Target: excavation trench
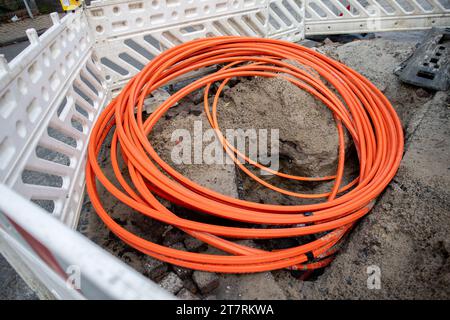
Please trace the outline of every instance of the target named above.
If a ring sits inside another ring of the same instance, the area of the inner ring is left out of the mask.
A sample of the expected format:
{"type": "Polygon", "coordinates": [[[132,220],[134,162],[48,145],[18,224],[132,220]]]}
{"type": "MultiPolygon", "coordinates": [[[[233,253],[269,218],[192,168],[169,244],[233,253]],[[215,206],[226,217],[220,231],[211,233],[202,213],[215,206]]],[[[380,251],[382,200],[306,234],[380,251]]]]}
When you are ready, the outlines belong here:
{"type": "MultiPolygon", "coordinates": [[[[338,163],[338,134],[332,112],[319,101],[285,80],[279,78],[249,77],[244,76],[231,80],[218,98],[217,111],[218,123],[221,129],[266,130],[270,141],[271,130],[279,130],[278,170],[286,174],[308,176],[325,176],[335,174],[338,163]]],[[[87,200],[79,230],[97,243],[173,293],[186,298],[207,297],[243,298],[297,298],[294,281],[301,279],[314,280],[321,272],[313,274],[283,269],[271,272],[264,272],[253,275],[230,275],[223,273],[209,273],[162,262],[130,247],[115,236],[96,215],[86,213],[95,211],[87,200]],[[261,290],[254,289],[261,284],[261,290]]],[[[202,186],[228,196],[261,204],[296,205],[306,205],[324,201],[319,199],[303,199],[276,192],[259,184],[235,164],[175,163],[173,159],[173,150],[186,142],[186,135],[174,136],[174,131],[184,128],[183,134],[188,133],[192,136],[201,123],[202,136],[210,127],[203,107],[203,90],[198,90],[183,98],[158,121],[148,138],[159,156],[181,174],[202,186]]],[[[110,192],[97,183],[98,192],[105,210],[118,225],[145,239],[176,250],[212,254],[225,254],[216,248],[209,246],[174,227],[142,215],[111,196],[110,192]]],[[[178,216],[188,220],[223,226],[260,229],[278,227],[268,225],[234,221],[202,213],[156,196],[163,205],[178,216]]],[[[260,176],[261,171],[250,166],[244,167],[272,185],[297,193],[326,193],[333,189],[333,181],[312,182],[294,181],[274,175],[260,176]]],[[[325,234],[319,234],[269,239],[240,240],[224,237],[229,241],[260,250],[272,251],[304,245],[325,234]]],[[[345,131],[345,163],[341,186],[349,183],[358,175],[359,165],[354,145],[345,131]]],[[[97,159],[106,176],[114,185],[120,185],[112,169],[109,155],[112,136],[111,132],[102,147],[97,159]]],[[[119,156],[119,165],[126,181],[131,185],[132,181],[125,164],[119,156]]],[[[216,83],[211,89],[209,103],[213,103],[212,97],[218,88],[216,83]]],[[[209,139],[202,139],[202,150],[211,145],[209,139]]],[[[196,160],[192,149],[191,160],[196,160]]],[[[246,138],[246,147],[252,141],[246,138]]],[[[273,149],[269,144],[269,154],[273,149]]],[[[143,113],[144,121],[148,115],[143,113]]]]}

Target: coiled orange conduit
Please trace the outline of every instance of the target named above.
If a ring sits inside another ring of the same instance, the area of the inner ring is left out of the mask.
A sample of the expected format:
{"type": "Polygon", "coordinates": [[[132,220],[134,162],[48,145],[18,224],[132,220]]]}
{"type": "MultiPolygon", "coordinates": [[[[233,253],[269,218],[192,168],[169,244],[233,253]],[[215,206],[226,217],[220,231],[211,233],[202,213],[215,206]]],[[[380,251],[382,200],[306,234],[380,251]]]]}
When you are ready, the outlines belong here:
{"type": "Polygon", "coordinates": [[[121,93],[102,112],[91,133],[86,170],[87,190],[96,212],[112,232],[129,245],[144,253],[166,262],[193,269],[226,273],[249,273],[285,268],[300,270],[310,270],[325,266],[331,262],[339,243],[357,220],[369,212],[375,200],[395,175],[403,153],[403,132],[398,116],[385,96],[368,80],[350,68],[319,53],[296,44],[277,40],[241,37],[218,37],[195,40],[170,49],[159,55],[128,83],[121,93]],[[230,78],[243,76],[282,77],[319,99],[333,112],[339,135],[339,159],[336,175],[319,178],[298,177],[274,171],[238,153],[221,134],[217,119],[217,104],[219,95],[230,78]],[[327,198],[323,203],[287,206],[255,203],[229,197],[200,186],[177,172],[158,156],[147,137],[157,122],[171,106],[188,94],[200,88],[205,88],[205,110],[208,120],[217,133],[226,151],[242,170],[267,187],[282,193],[301,198],[327,198]],[[147,216],[178,228],[190,235],[229,254],[217,255],[182,251],[160,245],[141,238],[121,227],[104,210],[97,191],[97,181],[121,202],[147,216]],[[225,64],[222,69],[195,81],[175,93],[144,121],[142,115],[144,99],[154,90],[188,72],[216,64],[225,64]],[[278,188],[257,177],[244,166],[241,160],[285,178],[307,181],[334,180],[334,186],[330,192],[322,194],[301,194],[278,188]],[[227,219],[254,224],[249,227],[233,227],[209,224],[180,218],[161,204],[154,195],[190,209],[227,219]],[[320,233],[320,238],[299,246],[270,252],[235,243],[226,239],[263,239],[302,236],[320,233]],[[360,176],[348,185],[341,187],[344,165],[344,125],[351,136],[357,149],[360,165],[360,176]],[[97,162],[100,148],[110,130],[114,130],[111,148],[111,163],[120,187],[110,182],[97,162]],[[119,168],[117,156],[121,156],[127,166],[133,185],[128,185],[119,168]],[[211,107],[207,101],[210,85],[217,81],[222,81],[211,107]],[[293,60],[316,71],[322,78],[282,61],[293,60]],[[324,84],[322,77],[339,93],[340,98],[324,84]]]}

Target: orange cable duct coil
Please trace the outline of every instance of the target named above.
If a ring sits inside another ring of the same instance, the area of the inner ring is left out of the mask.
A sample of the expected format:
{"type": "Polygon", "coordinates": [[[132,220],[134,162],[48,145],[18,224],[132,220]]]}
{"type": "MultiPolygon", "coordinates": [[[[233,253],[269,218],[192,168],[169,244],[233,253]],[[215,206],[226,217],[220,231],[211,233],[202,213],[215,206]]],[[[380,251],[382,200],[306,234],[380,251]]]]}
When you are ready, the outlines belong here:
{"type": "Polygon", "coordinates": [[[91,133],[86,170],[87,191],[97,213],[112,232],[129,245],[144,253],[169,263],[193,269],[225,273],[250,273],[286,268],[297,270],[310,270],[323,267],[331,262],[339,243],[358,219],[370,212],[376,198],[396,174],[403,152],[403,135],[401,123],[395,111],[387,99],[370,81],[348,67],[315,51],[296,44],[278,40],[230,36],[200,39],[179,45],[164,52],[152,60],[141,72],[131,79],[119,95],[102,112],[91,133]],[[319,178],[298,177],[271,170],[239,153],[221,134],[217,119],[217,105],[220,92],[231,78],[248,76],[271,77],[282,77],[320,100],[333,112],[339,138],[339,155],[336,175],[319,178]],[[326,198],[322,203],[289,206],[255,203],[226,196],[203,187],[183,176],[160,158],[153,148],[148,136],[157,122],[171,106],[190,93],[201,88],[205,90],[205,110],[208,120],[228,154],[244,172],[260,183],[273,190],[299,198],[326,198]],[[144,215],[180,229],[192,236],[229,254],[219,255],[181,251],[154,243],[139,237],[123,228],[110,217],[103,207],[97,191],[97,181],[121,202],[144,215]],[[217,64],[226,66],[218,71],[204,76],[179,90],[164,102],[144,121],[142,115],[144,99],[153,91],[189,72],[217,64]],[[331,192],[321,194],[301,194],[278,188],[256,176],[244,166],[244,162],[285,178],[306,181],[335,180],[331,192]],[[252,224],[247,227],[222,226],[184,219],[174,214],[157,200],[155,195],[192,210],[227,219],[252,224]],[[242,245],[226,239],[270,239],[303,236],[320,233],[316,240],[294,247],[270,252],[242,245]],[[345,186],[341,186],[345,158],[344,125],[354,142],[359,160],[359,177],[345,186]],[[111,162],[120,188],[109,181],[97,161],[101,146],[111,129],[113,133],[111,149],[111,162]],[[128,185],[118,165],[119,155],[124,161],[133,185],[128,185]],[[216,82],[221,82],[211,107],[207,99],[210,86],[216,82]],[[321,79],[285,61],[293,60],[316,71],[321,79]],[[321,78],[334,87],[334,91],[327,87],[321,78]]]}

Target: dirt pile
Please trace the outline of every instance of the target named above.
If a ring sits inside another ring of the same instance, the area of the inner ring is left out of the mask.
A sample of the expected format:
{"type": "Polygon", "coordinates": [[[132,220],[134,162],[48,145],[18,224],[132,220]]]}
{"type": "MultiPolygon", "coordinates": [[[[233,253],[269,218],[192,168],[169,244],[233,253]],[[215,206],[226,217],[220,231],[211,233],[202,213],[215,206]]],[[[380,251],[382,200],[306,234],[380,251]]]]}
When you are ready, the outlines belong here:
{"type": "Polygon", "coordinates": [[[292,174],[315,176],[333,174],[337,165],[338,143],[338,138],[336,126],[332,114],[324,104],[288,81],[281,78],[258,78],[243,81],[225,92],[225,96],[219,105],[218,115],[220,127],[230,129],[256,129],[279,130],[280,147],[279,156],[284,160],[283,164],[292,174]]]}
{"type": "Polygon", "coordinates": [[[364,218],[351,234],[345,246],[332,264],[316,282],[301,282],[299,288],[302,298],[315,299],[448,299],[450,295],[450,244],[449,239],[450,221],[449,214],[450,210],[449,173],[450,146],[448,142],[450,113],[446,99],[447,93],[438,93],[435,98],[423,106],[428,109],[408,142],[406,152],[397,175],[369,215],[364,218]],[[373,272],[377,268],[380,287],[371,287],[373,272]]]}
{"type": "Polygon", "coordinates": [[[449,134],[449,107],[448,92],[433,93],[401,83],[392,73],[396,66],[412,52],[415,43],[376,39],[369,41],[358,41],[339,46],[335,45],[325,46],[320,49],[353,68],[373,81],[384,93],[397,111],[404,126],[406,139],[405,154],[397,175],[381,197],[370,214],[363,219],[350,235],[344,247],[333,263],[316,282],[301,282],[298,287],[302,299],[425,299],[450,297],[450,262],[449,258],[450,200],[448,188],[450,161],[448,140],[449,134]],[[373,286],[378,282],[379,286],[373,286]]]}

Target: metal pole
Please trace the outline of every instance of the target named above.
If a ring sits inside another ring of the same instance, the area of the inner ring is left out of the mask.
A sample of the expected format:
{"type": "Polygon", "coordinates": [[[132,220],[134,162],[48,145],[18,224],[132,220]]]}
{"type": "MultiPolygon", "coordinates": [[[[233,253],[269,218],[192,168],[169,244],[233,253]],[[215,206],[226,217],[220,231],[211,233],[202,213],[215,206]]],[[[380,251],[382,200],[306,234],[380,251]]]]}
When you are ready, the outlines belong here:
{"type": "Polygon", "coordinates": [[[30,18],[34,19],[34,16],[33,15],[30,7],[27,0],[23,0],[24,3],[29,16],[30,16],[30,18]]]}

